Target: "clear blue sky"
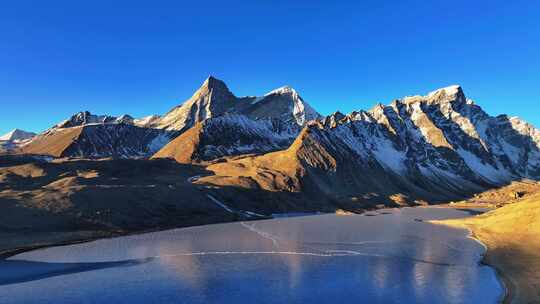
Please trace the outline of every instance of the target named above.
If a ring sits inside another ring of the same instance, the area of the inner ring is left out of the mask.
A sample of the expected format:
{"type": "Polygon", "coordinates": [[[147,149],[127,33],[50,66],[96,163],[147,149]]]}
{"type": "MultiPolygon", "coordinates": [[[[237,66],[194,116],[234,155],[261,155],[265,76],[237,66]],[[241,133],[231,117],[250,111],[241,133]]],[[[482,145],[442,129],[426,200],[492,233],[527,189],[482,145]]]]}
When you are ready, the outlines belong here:
{"type": "Polygon", "coordinates": [[[295,87],[308,102],[324,115],[339,109],[343,112],[369,108],[377,102],[387,103],[398,97],[426,93],[434,89],[452,84],[462,84],[466,94],[491,114],[506,113],[519,116],[540,127],[540,1],[379,1],[295,1],[265,0],[236,1],[33,1],[2,1],[0,8],[0,135],[16,127],[33,131],[41,131],[81,110],[114,115],[126,113],[136,117],[164,113],[190,96],[209,74],[225,80],[235,95],[259,95],[285,84],[295,87]]]}

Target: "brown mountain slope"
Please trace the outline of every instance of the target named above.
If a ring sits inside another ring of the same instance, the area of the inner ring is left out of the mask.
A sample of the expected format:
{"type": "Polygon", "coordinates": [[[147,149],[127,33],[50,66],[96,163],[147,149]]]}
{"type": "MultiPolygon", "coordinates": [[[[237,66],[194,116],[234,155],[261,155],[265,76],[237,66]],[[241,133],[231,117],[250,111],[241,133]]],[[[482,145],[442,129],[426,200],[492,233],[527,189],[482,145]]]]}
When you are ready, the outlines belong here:
{"type": "Polygon", "coordinates": [[[196,150],[200,143],[200,138],[203,127],[201,123],[197,123],[195,126],[189,129],[173,140],[166,145],[155,154],[152,157],[152,159],[168,158],[173,159],[177,162],[183,164],[188,164],[192,163],[195,158],[196,150]]]}
{"type": "Polygon", "coordinates": [[[70,161],[60,162],[30,161],[22,163],[18,162],[0,167],[0,221],[2,228],[9,230],[29,229],[31,231],[58,231],[83,229],[124,230],[128,231],[196,223],[198,217],[221,217],[226,213],[210,201],[203,192],[189,182],[188,178],[205,172],[203,168],[182,165],[164,160],[149,161],[139,160],[70,161]]]}
{"type": "Polygon", "coordinates": [[[335,211],[335,207],[327,202],[312,201],[297,193],[283,192],[277,193],[251,187],[207,187],[193,182],[199,177],[213,174],[202,166],[184,165],[166,159],[154,160],[82,160],[46,162],[38,158],[17,156],[0,156],[0,251],[31,245],[47,244],[128,233],[218,222],[250,219],[257,218],[250,214],[246,215],[248,211],[266,215],[277,212],[300,211],[335,211]],[[217,204],[216,200],[229,207],[233,212],[217,204]]]}
{"type": "Polygon", "coordinates": [[[122,123],[105,123],[103,124],[93,124],[64,128],[52,128],[42,134],[35,137],[32,141],[25,145],[20,149],[20,153],[25,154],[31,154],[48,155],[54,157],[107,158],[105,157],[122,158],[134,158],[147,157],[158,151],[175,134],[166,131],[148,128],[144,128],[122,123]]]}
{"type": "Polygon", "coordinates": [[[34,154],[49,155],[55,157],[62,157],[64,153],[69,146],[73,144],[77,139],[80,135],[83,129],[82,127],[77,127],[73,128],[62,129],[57,131],[53,133],[46,133],[36,137],[31,143],[21,148],[21,152],[28,154],[34,154]]]}
{"type": "MultiPolygon", "coordinates": [[[[424,204],[424,200],[445,200],[445,195],[438,196],[432,194],[396,175],[383,169],[378,163],[351,161],[354,156],[348,147],[325,132],[319,124],[312,124],[304,129],[288,149],[257,156],[249,156],[209,165],[206,170],[212,171],[214,175],[201,177],[196,183],[218,186],[224,186],[254,189],[261,189],[272,192],[286,192],[301,193],[307,200],[324,201],[333,204],[336,208],[353,209],[371,208],[380,205],[392,206],[424,204]]],[[[447,191],[448,196],[453,196],[447,191]]]]}

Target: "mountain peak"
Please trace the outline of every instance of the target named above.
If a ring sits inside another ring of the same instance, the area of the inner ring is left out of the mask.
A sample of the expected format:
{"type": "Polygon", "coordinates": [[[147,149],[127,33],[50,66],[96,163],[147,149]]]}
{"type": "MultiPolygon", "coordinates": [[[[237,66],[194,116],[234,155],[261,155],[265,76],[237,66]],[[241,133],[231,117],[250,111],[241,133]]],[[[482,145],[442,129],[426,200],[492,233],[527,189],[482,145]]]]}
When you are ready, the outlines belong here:
{"type": "Polygon", "coordinates": [[[467,100],[465,96],[461,86],[457,85],[453,85],[441,88],[440,88],[431,92],[424,96],[417,95],[413,96],[408,96],[394,102],[396,106],[400,103],[407,105],[410,105],[418,103],[426,102],[429,104],[443,104],[456,102],[460,103],[467,102],[467,100]]]}
{"type": "Polygon", "coordinates": [[[236,96],[231,92],[223,81],[218,79],[213,76],[209,76],[198,90],[187,100],[174,108],[156,122],[156,127],[171,130],[185,130],[192,127],[196,123],[211,117],[219,116],[234,110],[237,100],[236,96]]]}
{"type": "Polygon", "coordinates": [[[451,85],[446,87],[445,87],[437,89],[437,90],[431,92],[426,96],[430,97],[443,92],[447,95],[454,95],[460,93],[458,92],[462,92],[462,89],[460,85],[451,85]]]}
{"type": "Polygon", "coordinates": [[[113,123],[134,124],[134,119],[129,115],[125,114],[118,117],[111,116],[107,115],[99,115],[93,114],[88,111],[81,111],[73,115],[68,119],[57,124],[52,128],[68,128],[82,126],[92,124],[109,124],[113,123]]]}
{"type": "Polygon", "coordinates": [[[461,86],[457,85],[452,85],[447,87],[442,88],[429,93],[426,97],[429,103],[438,103],[457,102],[461,103],[462,102],[466,102],[465,96],[461,86]]]}
{"type": "Polygon", "coordinates": [[[25,140],[33,137],[37,134],[31,132],[27,132],[19,129],[13,129],[13,130],[1,136],[0,135],[0,140],[2,141],[6,141],[25,140]]]}
{"type": "Polygon", "coordinates": [[[210,90],[221,90],[229,92],[229,90],[225,82],[219,79],[214,77],[215,76],[210,75],[204,82],[201,88],[206,88],[210,90]]]}
{"type": "Polygon", "coordinates": [[[293,88],[287,85],[286,85],[279,88],[273,90],[266,94],[264,95],[267,96],[276,94],[281,95],[289,94],[294,95],[298,95],[297,91],[293,88]]]}
{"type": "Polygon", "coordinates": [[[257,98],[253,104],[253,108],[249,109],[248,108],[249,116],[253,118],[268,117],[278,118],[289,117],[289,119],[293,119],[298,125],[302,125],[311,120],[321,118],[321,116],[310,106],[302,98],[295,89],[289,86],[283,86],[265,94],[263,97],[257,98]]]}

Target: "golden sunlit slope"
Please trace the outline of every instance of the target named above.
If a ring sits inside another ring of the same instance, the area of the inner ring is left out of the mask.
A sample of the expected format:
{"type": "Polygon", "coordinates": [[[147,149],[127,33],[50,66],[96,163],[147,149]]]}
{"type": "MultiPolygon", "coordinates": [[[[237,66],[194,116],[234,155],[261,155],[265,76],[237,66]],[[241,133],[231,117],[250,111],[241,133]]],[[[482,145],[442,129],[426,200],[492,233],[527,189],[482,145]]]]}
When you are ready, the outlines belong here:
{"type": "Polygon", "coordinates": [[[196,125],[177,137],[166,145],[160,150],[152,156],[152,159],[167,158],[173,159],[177,162],[183,164],[191,164],[194,160],[197,147],[200,142],[200,134],[202,130],[202,123],[197,123],[196,125]]]}
{"type": "Polygon", "coordinates": [[[492,211],[472,218],[456,220],[443,221],[442,223],[471,229],[475,237],[484,243],[489,248],[484,261],[493,266],[498,270],[506,284],[509,293],[505,303],[540,303],[540,191],[527,197],[492,211]]]}
{"type": "Polygon", "coordinates": [[[46,133],[38,136],[31,142],[29,144],[22,147],[21,152],[27,154],[36,154],[49,155],[55,157],[62,157],[66,149],[75,142],[80,135],[84,127],[75,127],[71,128],[61,129],[55,132],[46,133]]]}
{"type": "Polygon", "coordinates": [[[207,169],[215,174],[200,178],[197,182],[201,184],[258,189],[274,192],[283,192],[300,193],[311,200],[331,202],[334,206],[345,209],[357,209],[381,206],[417,205],[427,201],[441,201],[443,196],[437,197],[397,175],[387,171],[376,162],[355,162],[355,155],[346,145],[324,130],[320,125],[313,124],[304,128],[288,149],[257,156],[248,156],[226,160],[209,165],[207,169]]]}

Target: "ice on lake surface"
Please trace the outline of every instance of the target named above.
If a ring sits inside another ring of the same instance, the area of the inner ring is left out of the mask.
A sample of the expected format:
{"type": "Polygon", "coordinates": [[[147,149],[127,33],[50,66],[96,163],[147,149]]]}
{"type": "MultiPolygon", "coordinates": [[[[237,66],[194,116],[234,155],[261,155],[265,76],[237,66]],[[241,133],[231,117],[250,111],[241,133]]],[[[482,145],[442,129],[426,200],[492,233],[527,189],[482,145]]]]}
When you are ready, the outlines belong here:
{"type": "Polygon", "coordinates": [[[467,231],[426,223],[418,220],[450,218],[469,216],[466,212],[442,208],[403,208],[373,216],[350,216],[320,215],[202,226],[102,240],[81,244],[43,249],[20,254],[0,263],[0,303],[7,303],[462,303],[496,303],[502,295],[502,289],[492,268],[478,264],[484,249],[482,245],[467,237],[467,231]]]}

